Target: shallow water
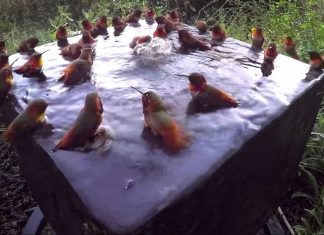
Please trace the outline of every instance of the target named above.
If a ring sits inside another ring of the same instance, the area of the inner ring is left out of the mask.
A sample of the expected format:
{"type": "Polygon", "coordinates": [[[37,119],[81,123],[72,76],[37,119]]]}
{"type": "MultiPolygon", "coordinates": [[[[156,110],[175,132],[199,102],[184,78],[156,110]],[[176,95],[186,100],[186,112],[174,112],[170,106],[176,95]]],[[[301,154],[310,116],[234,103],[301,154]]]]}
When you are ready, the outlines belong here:
{"type": "MultiPolygon", "coordinates": [[[[140,27],[127,26],[124,32],[118,37],[113,37],[113,30],[109,29],[110,37],[106,40],[98,36],[95,48],[96,54],[92,69],[92,77],[90,81],[71,87],[65,87],[62,83],[57,81],[63,68],[69,63],[60,56],[56,43],[49,44],[36,48],[40,52],[51,49],[43,55],[45,82],[39,82],[33,78],[24,78],[14,73],[15,84],[12,91],[24,107],[23,99],[44,98],[49,104],[46,114],[48,122],[54,126],[53,134],[45,138],[35,134],[38,143],[46,150],[69,181],[91,213],[114,232],[123,232],[132,231],[177,198],[193,189],[215,171],[223,162],[240,149],[244,143],[287,109],[290,103],[318,81],[318,78],[308,83],[302,81],[308,69],[308,65],[282,55],[278,56],[274,63],[275,69],[269,77],[263,77],[258,63],[244,62],[249,58],[261,63],[263,58],[263,52],[258,53],[250,50],[249,45],[230,38],[214,50],[206,52],[194,51],[180,54],[176,31],[171,34],[169,41],[172,46],[171,54],[166,58],[148,62],[134,53],[128,45],[134,36],[152,35],[157,24],[147,25],[143,20],[140,27]],[[113,141],[111,149],[103,155],[99,155],[94,151],[85,153],[60,150],[54,153],[50,151],[74,121],[84,104],[84,97],[93,90],[100,93],[104,108],[104,120],[102,125],[112,129],[113,141]],[[149,90],[157,92],[165,103],[168,112],[183,128],[191,137],[191,143],[189,147],[175,154],[169,154],[143,130],[143,119],[141,95],[129,87],[133,86],[145,92],[149,90]],[[187,88],[188,84],[187,79],[174,75],[179,73],[188,75],[193,72],[204,73],[208,82],[230,93],[241,102],[238,108],[222,109],[210,113],[187,115],[186,111],[191,98],[187,88]]],[[[27,59],[17,54],[10,57],[10,62],[19,57],[15,67],[23,63],[27,59]]],[[[198,31],[188,26],[183,26],[197,35],[198,31]]],[[[69,39],[70,43],[78,40],[80,36],[69,39]]]]}

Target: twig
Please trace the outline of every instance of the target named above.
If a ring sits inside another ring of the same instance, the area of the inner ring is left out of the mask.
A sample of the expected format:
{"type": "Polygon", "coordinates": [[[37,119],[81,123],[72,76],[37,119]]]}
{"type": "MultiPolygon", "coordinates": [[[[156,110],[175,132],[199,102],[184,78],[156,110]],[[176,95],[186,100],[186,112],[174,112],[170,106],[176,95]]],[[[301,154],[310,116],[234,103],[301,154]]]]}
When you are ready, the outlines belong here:
{"type": "Polygon", "coordinates": [[[291,235],[295,235],[295,233],[289,223],[282,210],[279,206],[278,208],[278,212],[283,221],[287,227],[291,235]]]}

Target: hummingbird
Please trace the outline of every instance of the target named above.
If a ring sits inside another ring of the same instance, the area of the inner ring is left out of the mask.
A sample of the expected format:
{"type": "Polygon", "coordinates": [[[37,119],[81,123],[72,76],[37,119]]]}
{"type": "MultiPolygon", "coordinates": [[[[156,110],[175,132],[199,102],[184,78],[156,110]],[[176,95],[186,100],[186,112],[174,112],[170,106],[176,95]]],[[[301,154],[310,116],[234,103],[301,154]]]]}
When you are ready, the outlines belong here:
{"type": "Polygon", "coordinates": [[[196,20],[198,21],[195,21],[195,24],[200,34],[205,34],[207,31],[208,27],[205,21],[200,20],[196,20]]]}
{"type": "Polygon", "coordinates": [[[144,119],[144,125],[149,128],[154,135],[158,135],[162,137],[165,147],[172,152],[176,152],[183,148],[185,148],[188,144],[189,139],[187,135],[183,132],[179,126],[166,111],[162,100],[155,92],[149,91],[144,93],[133,87],[132,88],[136,90],[142,94],[142,99],[144,119]]]}
{"type": "Polygon", "coordinates": [[[189,49],[198,49],[203,51],[212,49],[210,47],[200,40],[196,38],[189,32],[183,29],[178,31],[179,39],[179,41],[181,45],[181,47],[189,49]]]}
{"type": "Polygon", "coordinates": [[[264,51],[264,61],[266,61],[273,62],[277,56],[278,55],[277,48],[276,44],[274,42],[270,42],[269,44],[264,51]]]}
{"type": "Polygon", "coordinates": [[[176,22],[180,22],[180,19],[178,11],[174,9],[175,10],[171,10],[167,16],[166,18],[171,21],[176,22]]]}
{"type": "Polygon", "coordinates": [[[324,60],[317,51],[310,51],[309,54],[309,58],[310,58],[309,60],[310,66],[312,69],[320,71],[320,70],[324,69],[324,60]]]}
{"type": "Polygon", "coordinates": [[[207,80],[205,78],[203,74],[194,72],[196,73],[191,73],[189,76],[185,75],[177,75],[179,76],[183,76],[188,78],[189,82],[189,86],[188,88],[193,100],[204,105],[206,105],[219,108],[225,108],[236,107],[239,105],[238,101],[229,94],[226,92],[209,84],[207,84],[207,80]]]}
{"type": "Polygon", "coordinates": [[[126,18],[126,23],[133,23],[138,24],[139,19],[140,20],[142,13],[142,11],[138,9],[134,9],[126,18]]]}
{"type": "Polygon", "coordinates": [[[56,31],[55,36],[57,41],[57,45],[61,48],[66,46],[69,45],[67,38],[68,34],[67,28],[64,26],[59,26],[56,31]]]}
{"type": "Polygon", "coordinates": [[[108,35],[107,27],[108,27],[107,17],[103,15],[99,19],[95,24],[94,28],[90,31],[92,37],[95,38],[100,35],[108,35]]]}
{"type": "Polygon", "coordinates": [[[167,34],[165,30],[164,25],[158,25],[156,30],[154,31],[153,36],[154,37],[159,37],[165,39],[167,38],[167,34]]]}
{"type": "Polygon", "coordinates": [[[2,136],[5,142],[12,143],[14,143],[20,140],[27,134],[31,133],[34,129],[38,127],[44,122],[45,118],[45,111],[48,105],[46,101],[42,99],[34,99],[28,104],[27,108],[18,115],[9,125],[4,132],[2,136]]]}
{"type": "Polygon", "coordinates": [[[39,53],[37,52],[33,53],[27,61],[27,62],[13,71],[17,73],[18,74],[23,74],[24,77],[40,76],[38,75],[42,74],[42,69],[43,65],[42,56],[46,51],[42,52],[44,53],[39,53]]]}
{"type": "Polygon", "coordinates": [[[167,19],[167,18],[163,16],[159,16],[155,18],[155,21],[160,25],[164,25],[164,28],[167,33],[169,33],[175,30],[177,30],[177,24],[174,22],[167,19]]]}
{"type": "Polygon", "coordinates": [[[22,53],[33,54],[35,52],[34,48],[35,48],[39,41],[36,37],[30,37],[26,39],[21,42],[17,50],[18,53],[22,53]]]}
{"type": "Polygon", "coordinates": [[[297,53],[296,50],[296,45],[294,41],[291,37],[287,36],[288,37],[285,37],[283,45],[284,49],[285,52],[291,57],[297,60],[301,59],[300,58],[297,53]]]}
{"type": "Polygon", "coordinates": [[[125,28],[127,24],[118,16],[113,16],[112,21],[112,25],[114,28],[114,34],[115,36],[119,36],[123,31],[125,28]]]}
{"type": "Polygon", "coordinates": [[[5,40],[0,40],[0,53],[7,53],[6,45],[5,40]]]}
{"type": "Polygon", "coordinates": [[[129,45],[132,49],[133,48],[138,45],[141,44],[146,43],[150,43],[152,39],[152,37],[148,35],[144,35],[146,36],[140,36],[134,37],[132,41],[129,45]]]}
{"type": "Polygon", "coordinates": [[[78,43],[82,45],[82,47],[85,47],[90,46],[96,42],[95,39],[94,39],[89,31],[83,31],[82,34],[82,36],[78,43]]]}
{"type": "Polygon", "coordinates": [[[65,133],[63,137],[59,142],[54,148],[53,151],[60,149],[69,149],[73,147],[77,147],[85,144],[87,140],[94,136],[96,131],[101,123],[103,118],[103,106],[100,97],[97,92],[93,92],[86,95],[85,102],[83,109],[80,112],[77,118],[71,128],[65,133]]]}
{"type": "Polygon", "coordinates": [[[0,53],[0,69],[1,69],[9,64],[9,57],[7,53],[0,53]]]}
{"type": "Polygon", "coordinates": [[[8,65],[0,69],[0,103],[3,102],[11,88],[12,88],[13,82],[13,77],[11,69],[11,66],[8,66],[8,65]]]}
{"type": "Polygon", "coordinates": [[[66,85],[72,85],[77,84],[84,81],[89,78],[89,74],[91,70],[92,62],[92,52],[91,48],[85,48],[80,55],[79,58],[73,61],[63,69],[63,74],[59,79],[59,81],[63,81],[65,86],[66,85]]]}
{"type": "Polygon", "coordinates": [[[257,50],[261,50],[264,42],[264,38],[262,30],[262,28],[258,26],[253,28],[252,27],[251,34],[252,44],[252,48],[257,50]]]}
{"type": "Polygon", "coordinates": [[[145,19],[152,20],[154,20],[155,12],[153,8],[149,8],[144,14],[145,19]]]}
{"type": "Polygon", "coordinates": [[[212,30],[211,34],[212,36],[212,40],[216,42],[223,42],[226,38],[225,32],[223,28],[219,25],[217,24],[213,26],[211,30],[212,30]]]}

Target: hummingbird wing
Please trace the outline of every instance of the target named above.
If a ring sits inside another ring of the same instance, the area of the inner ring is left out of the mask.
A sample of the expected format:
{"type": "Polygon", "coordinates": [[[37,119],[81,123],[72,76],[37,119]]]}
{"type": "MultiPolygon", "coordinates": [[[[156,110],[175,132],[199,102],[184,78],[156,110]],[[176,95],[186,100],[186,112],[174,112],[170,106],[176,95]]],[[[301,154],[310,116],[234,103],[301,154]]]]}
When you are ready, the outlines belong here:
{"type": "Polygon", "coordinates": [[[55,147],[54,150],[61,149],[65,149],[76,146],[84,144],[87,140],[95,134],[95,132],[100,124],[102,120],[102,115],[97,113],[90,113],[83,110],[82,110],[76,120],[73,126],[63,137],[55,147]]]}
{"type": "Polygon", "coordinates": [[[236,99],[231,96],[231,95],[220,89],[210,85],[206,85],[205,90],[205,91],[200,92],[198,96],[196,97],[199,101],[200,100],[204,101],[216,107],[221,107],[219,108],[226,107],[237,107],[238,105],[238,103],[236,99]]]}

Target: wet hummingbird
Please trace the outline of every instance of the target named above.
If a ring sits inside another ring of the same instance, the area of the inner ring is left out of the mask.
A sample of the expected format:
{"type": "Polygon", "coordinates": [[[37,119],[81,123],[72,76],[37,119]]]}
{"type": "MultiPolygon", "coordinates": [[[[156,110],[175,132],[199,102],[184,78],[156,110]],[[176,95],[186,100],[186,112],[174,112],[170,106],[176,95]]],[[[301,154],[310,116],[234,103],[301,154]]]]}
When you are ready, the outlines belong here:
{"type": "Polygon", "coordinates": [[[166,39],[168,35],[167,34],[165,30],[164,25],[158,25],[156,29],[153,34],[153,37],[159,37],[165,39],[166,39]]]}
{"type": "Polygon", "coordinates": [[[144,93],[133,87],[132,88],[142,94],[142,101],[143,107],[144,121],[145,127],[148,127],[154,135],[158,135],[162,137],[165,147],[169,150],[173,152],[179,151],[180,149],[184,148],[188,145],[189,139],[188,137],[182,130],[176,122],[166,111],[162,99],[154,92],[149,91],[144,93]]]}
{"type": "Polygon", "coordinates": [[[164,25],[164,28],[165,30],[168,34],[173,31],[177,30],[177,24],[174,22],[167,19],[165,19],[167,18],[163,16],[159,16],[155,18],[155,21],[160,25],[164,25]]]}
{"type": "Polygon", "coordinates": [[[191,95],[194,101],[196,101],[201,104],[219,108],[225,108],[236,107],[239,105],[238,101],[229,94],[226,92],[209,84],[207,84],[207,81],[202,73],[191,73],[189,76],[185,75],[176,75],[179,76],[187,77],[189,81],[189,86],[188,88],[191,95]]]}
{"type": "Polygon", "coordinates": [[[100,97],[97,92],[93,92],[86,95],[85,102],[83,109],[80,112],[71,129],[66,132],[63,137],[59,142],[54,148],[53,151],[60,149],[69,149],[73,147],[77,147],[83,145],[88,140],[95,135],[95,133],[102,121],[103,115],[103,108],[102,103],[100,97]]]}
{"type": "Polygon", "coordinates": [[[49,51],[48,50],[41,53],[36,52],[32,54],[25,64],[13,70],[15,72],[18,74],[23,74],[24,77],[38,76],[38,75],[42,74],[42,70],[43,64],[42,56],[45,52],[49,51]]]}
{"type": "Polygon", "coordinates": [[[91,69],[93,61],[93,53],[91,48],[85,48],[80,55],[79,58],[73,61],[63,69],[63,74],[59,79],[59,81],[63,81],[65,86],[66,85],[72,85],[80,83],[88,79],[91,69]]]}
{"type": "Polygon", "coordinates": [[[145,43],[150,43],[152,39],[152,37],[148,35],[144,35],[146,36],[140,36],[134,37],[132,41],[129,45],[131,48],[135,48],[137,45],[145,43]]]}
{"type": "Polygon", "coordinates": [[[320,70],[324,69],[324,60],[321,56],[317,51],[310,51],[309,54],[309,63],[311,68],[316,70],[320,70]]]}
{"type": "Polygon", "coordinates": [[[87,31],[91,32],[93,30],[94,26],[89,20],[85,19],[83,20],[82,20],[81,24],[83,28],[83,31],[87,31]]]}
{"type": "Polygon", "coordinates": [[[148,20],[154,20],[155,14],[155,12],[153,8],[150,8],[146,10],[144,14],[145,19],[148,20]]]}
{"type": "Polygon", "coordinates": [[[124,22],[129,23],[133,23],[138,24],[139,19],[140,20],[142,13],[142,11],[138,9],[134,9],[128,16],[127,14],[126,21],[124,22]]]}
{"type": "Polygon", "coordinates": [[[171,21],[176,22],[180,22],[181,20],[180,21],[180,16],[177,10],[176,9],[172,9],[174,10],[171,10],[168,14],[166,18],[171,21]]]}
{"type": "Polygon", "coordinates": [[[264,61],[274,62],[275,58],[279,55],[278,54],[276,43],[272,42],[271,41],[265,49],[264,52],[264,61]]]}
{"type": "Polygon", "coordinates": [[[288,36],[286,37],[285,37],[283,45],[284,51],[291,57],[297,60],[301,59],[300,58],[297,53],[296,49],[296,45],[293,39],[289,36],[288,36]]]}
{"type": "Polygon", "coordinates": [[[205,21],[200,20],[196,20],[198,21],[195,21],[196,28],[197,28],[200,34],[205,34],[207,32],[208,28],[208,27],[205,21]]]}
{"type": "Polygon", "coordinates": [[[213,41],[216,42],[221,42],[225,41],[226,37],[226,35],[224,30],[219,24],[215,24],[217,25],[212,26],[211,31],[211,36],[213,41]]]}
{"type": "Polygon", "coordinates": [[[196,38],[189,32],[183,29],[178,31],[179,39],[179,41],[181,45],[181,47],[189,49],[198,49],[203,51],[212,49],[202,41],[196,38]]]}
{"type": "Polygon", "coordinates": [[[112,25],[114,28],[114,35],[117,36],[121,34],[127,25],[119,16],[113,16],[112,21],[112,25]]]}
{"type": "Polygon", "coordinates": [[[2,136],[5,142],[13,143],[22,139],[26,134],[30,134],[34,129],[38,127],[44,122],[45,118],[45,111],[48,105],[46,101],[42,99],[35,99],[30,102],[25,110],[20,113],[10,124],[6,129],[2,136]]]}
{"type": "Polygon", "coordinates": [[[107,17],[104,15],[100,17],[95,24],[92,30],[90,30],[90,33],[93,38],[95,38],[100,35],[108,35],[108,31],[107,30],[108,24],[107,17]]]}
{"type": "Polygon", "coordinates": [[[253,28],[252,27],[251,34],[252,44],[252,48],[257,50],[261,50],[264,42],[264,38],[262,28],[258,26],[253,28]]]}
{"type": "Polygon", "coordinates": [[[35,37],[30,37],[26,39],[21,42],[17,50],[18,53],[23,53],[32,54],[36,51],[34,49],[39,42],[39,40],[35,37]]]}
{"type": "Polygon", "coordinates": [[[59,26],[56,31],[55,34],[56,39],[57,41],[57,45],[61,48],[66,46],[69,45],[67,38],[68,34],[67,28],[63,25],[64,26],[59,26]]]}

